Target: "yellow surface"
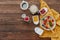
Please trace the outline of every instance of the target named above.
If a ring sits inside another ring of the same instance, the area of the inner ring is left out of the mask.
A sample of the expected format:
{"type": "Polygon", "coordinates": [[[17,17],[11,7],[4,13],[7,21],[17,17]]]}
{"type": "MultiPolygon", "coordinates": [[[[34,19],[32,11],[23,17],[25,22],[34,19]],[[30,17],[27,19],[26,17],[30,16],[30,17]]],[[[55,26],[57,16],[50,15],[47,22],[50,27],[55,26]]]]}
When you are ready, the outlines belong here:
{"type": "MultiPolygon", "coordinates": [[[[49,15],[54,17],[56,21],[56,23],[59,22],[60,21],[60,17],[59,19],[60,15],[60,14],[53,9],[50,9],[50,8],[45,1],[41,0],[40,0],[41,6],[40,4],[40,9],[44,7],[47,7],[48,9],[48,10],[47,14],[43,16],[41,14],[40,17],[41,18],[45,16],[49,15]],[[59,20],[59,21],[58,21],[58,20],[59,20]]],[[[44,35],[39,36],[42,37],[51,37],[51,40],[60,40],[60,28],[60,24],[58,23],[53,31],[55,32],[53,34],[51,31],[47,31],[45,30],[43,34],[44,35]],[[58,24],[59,26],[57,26],[58,24]]]]}
{"type": "Polygon", "coordinates": [[[51,9],[53,15],[56,21],[59,17],[59,13],[53,9],[51,9]]]}
{"type": "MultiPolygon", "coordinates": [[[[53,40],[59,40],[60,38],[59,39],[60,36],[60,26],[57,26],[57,24],[54,30],[53,29],[54,33],[50,32],[52,31],[47,31],[45,30],[42,36],[39,37],[51,37],[52,39],[53,40]],[[57,37],[58,39],[56,39],[57,37]]],[[[59,19],[57,19],[56,18],[56,22],[58,22],[58,20],[60,21],[59,19]]],[[[59,14],[58,12],[56,16],[60,15],[59,14]]],[[[55,14],[53,13],[51,14],[54,14],[55,16],[56,12],[55,14]]],[[[56,17],[58,18],[60,17],[56,17]]],[[[54,16],[53,15],[53,17],[54,17],[54,16]]],[[[42,18],[42,17],[41,16],[41,18],[42,18]]]]}

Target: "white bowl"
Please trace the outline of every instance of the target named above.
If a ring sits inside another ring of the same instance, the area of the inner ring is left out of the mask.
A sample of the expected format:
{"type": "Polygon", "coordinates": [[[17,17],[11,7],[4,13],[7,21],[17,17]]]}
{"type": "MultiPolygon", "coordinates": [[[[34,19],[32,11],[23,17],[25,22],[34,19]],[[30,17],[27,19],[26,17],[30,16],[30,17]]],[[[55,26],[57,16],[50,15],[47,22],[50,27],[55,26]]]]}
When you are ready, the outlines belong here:
{"type": "Polygon", "coordinates": [[[23,10],[27,10],[29,6],[28,2],[26,1],[22,1],[20,4],[20,8],[23,10]],[[21,6],[25,3],[26,4],[26,8],[24,8],[21,6]]]}
{"type": "Polygon", "coordinates": [[[44,16],[44,17],[40,19],[40,26],[44,29],[49,31],[54,29],[56,25],[56,20],[51,16],[49,16],[53,18],[51,19],[54,19],[54,26],[52,28],[48,29],[42,26],[42,19],[48,16],[44,16]]]}
{"type": "Polygon", "coordinates": [[[32,14],[36,14],[34,13],[38,12],[39,9],[38,8],[36,5],[31,5],[29,9],[32,14]]]}
{"type": "Polygon", "coordinates": [[[39,19],[38,15],[33,16],[32,15],[33,23],[36,25],[40,24],[39,23],[39,19]],[[34,18],[36,16],[37,18],[38,22],[37,20],[35,23],[34,18]]]}

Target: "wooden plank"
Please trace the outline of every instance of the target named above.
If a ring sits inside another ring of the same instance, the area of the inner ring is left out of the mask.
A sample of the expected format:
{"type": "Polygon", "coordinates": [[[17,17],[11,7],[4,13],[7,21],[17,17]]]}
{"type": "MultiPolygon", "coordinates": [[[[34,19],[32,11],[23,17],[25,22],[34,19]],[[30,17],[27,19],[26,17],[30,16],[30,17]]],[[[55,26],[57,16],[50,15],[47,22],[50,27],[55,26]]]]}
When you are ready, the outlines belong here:
{"type": "Polygon", "coordinates": [[[21,30],[26,31],[34,31],[35,26],[32,24],[32,27],[31,24],[21,24],[19,25],[0,25],[0,32],[3,32],[1,31],[6,32],[20,32],[21,30]]]}
{"type": "MultiPolygon", "coordinates": [[[[0,0],[0,40],[51,40],[51,38],[39,38],[38,36],[34,31],[35,26],[36,27],[31,21],[31,24],[26,23],[22,21],[21,14],[24,13],[26,13],[29,17],[30,15],[30,19],[32,15],[31,14],[29,10],[23,11],[20,9],[20,4],[22,0],[0,0]]],[[[60,0],[56,1],[58,0],[45,0],[50,7],[58,11],[59,13],[60,11],[60,0]],[[53,7],[53,5],[54,5],[54,6],[53,7]]],[[[28,1],[30,5],[35,4],[39,7],[40,6],[38,0],[26,0],[27,1],[28,1]],[[32,1],[33,3],[30,2],[32,1]]],[[[31,20],[32,20],[32,19],[31,18],[31,20]]]]}
{"type": "MultiPolygon", "coordinates": [[[[24,12],[20,9],[20,5],[19,5],[21,1],[20,2],[18,1],[5,1],[7,2],[3,1],[5,2],[1,2],[0,7],[0,13],[19,13],[24,12]],[[11,3],[11,4],[10,5],[10,3],[11,3]]],[[[60,11],[59,12],[60,8],[60,6],[59,8],[60,2],[59,4],[60,1],[56,3],[56,0],[51,2],[51,1],[46,0],[47,3],[50,7],[56,9],[59,13],[60,11]],[[53,5],[54,5],[54,6],[53,7],[53,5]]],[[[39,4],[38,2],[37,6],[38,4],[39,4]]],[[[37,2],[36,1],[36,3],[37,3],[37,2]]],[[[30,4],[31,4],[31,3],[30,2],[30,4]]],[[[34,2],[34,4],[35,4],[35,3],[34,2]]],[[[39,7],[40,6],[38,6],[38,7],[39,7]]]]}
{"type": "MultiPolygon", "coordinates": [[[[0,24],[17,24],[24,23],[22,17],[21,19],[21,14],[24,12],[20,13],[10,13],[12,14],[8,13],[0,13],[0,24]]],[[[32,16],[28,11],[26,14],[30,17],[31,21],[32,23],[32,20],[31,16],[32,16]],[[28,14],[29,14],[30,15],[28,15],[28,14]]]]}
{"type": "Polygon", "coordinates": [[[49,4],[50,8],[54,8],[53,9],[60,13],[60,4],[51,4],[50,6],[49,4]]]}
{"type": "MultiPolygon", "coordinates": [[[[22,13],[23,12],[20,8],[20,4],[22,0],[0,0],[0,13],[22,13]]],[[[37,0],[34,1],[32,0],[33,3],[32,4],[34,3],[35,5],[35,1],[37,3],[37,0]]],[[[27,0],[25,1],[31,2],[31,0],[27,0]]],[[[30,2],[29,4],[31,4],[30,2]]],[[[37,4],[37,5],[38,5],[39,4],[37,4]]]]}
{"type": "Polygon", "coordinates": [[[31,32],[27,31],[29,32],[16,32],[18,33],[14,32],[0,32],[0,39],[3,40],[45,40],[46,39],[47,40],[51,40],[51,39],[47,37],[45,38],[39,38],[35,33],[31,32]],[[21,35],[22,34],[24,35],[21,35]],[[47,39],[47,38],[48,38],[49,39],[47,39]]]}
{"type": "Polygon", "coordinates": [[[56,1],[58,0],[43,0],[49,4],[60,4],[60,0],[56,1]]]}

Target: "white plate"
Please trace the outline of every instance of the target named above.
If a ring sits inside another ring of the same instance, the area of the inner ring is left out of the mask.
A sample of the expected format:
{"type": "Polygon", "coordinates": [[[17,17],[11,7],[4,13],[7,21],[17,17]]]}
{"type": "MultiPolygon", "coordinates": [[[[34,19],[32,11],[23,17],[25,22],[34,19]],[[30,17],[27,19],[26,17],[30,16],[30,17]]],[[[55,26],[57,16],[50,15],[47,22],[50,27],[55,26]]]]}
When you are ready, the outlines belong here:
{"type": "Polygon", "coordinates": [[[36,25],[40,24],[39,23],[39,19],[38,15],[33,16],[32,15],[33,23],[36,25]],[[38,22],[37,20],[35,23],[34,18],[36,16],[37,18],[38,22]]]}
{"type": "Polygon", "coordinates": [[[40,26],[44,29],[50,31],[48,30],[53,30],[54,29],[56,25],[56,21],[52,16],[49,16],[53,19],[54,19],[54,23],[53,27],[52,27],[49,29],[45,28],[47,27],[42,26],[43,22],[42,24],[42,19],[47,17],[48,16],[44,16],[44,17],[40,19],[40,26]]]}
{"type": "Polygon", "coordinates": [[[31,5],[29,9],[32,14],[36,14],[34,13],[38,12],[39,9],[38,8],[36,5],[31,5]]]}

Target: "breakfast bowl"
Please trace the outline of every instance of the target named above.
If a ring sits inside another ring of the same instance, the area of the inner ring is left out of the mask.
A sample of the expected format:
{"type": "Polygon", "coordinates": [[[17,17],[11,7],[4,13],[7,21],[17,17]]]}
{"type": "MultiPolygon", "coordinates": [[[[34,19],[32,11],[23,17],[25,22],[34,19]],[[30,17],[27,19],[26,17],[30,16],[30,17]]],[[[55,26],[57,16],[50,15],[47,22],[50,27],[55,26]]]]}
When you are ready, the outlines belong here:
{"type": "Polygon", "coordinates": [[[56,22],[53,16],[44,16],[44,17],[40,19],[40,26],[44,29],[49,31],[54,29],[56,25],[56,22]]]}

